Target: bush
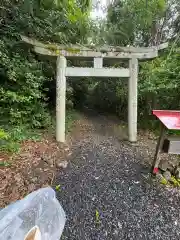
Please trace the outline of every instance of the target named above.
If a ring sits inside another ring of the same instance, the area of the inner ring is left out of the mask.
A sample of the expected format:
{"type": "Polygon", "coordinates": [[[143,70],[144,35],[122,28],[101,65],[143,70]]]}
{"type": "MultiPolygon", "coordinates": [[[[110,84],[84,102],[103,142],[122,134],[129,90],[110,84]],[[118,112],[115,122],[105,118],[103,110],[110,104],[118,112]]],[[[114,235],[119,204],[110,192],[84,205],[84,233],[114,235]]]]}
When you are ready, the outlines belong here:
{"type": "Polygon", "coordinates": [[[146,62],[141,65],[141,68],[138,87],[139,87],[139,113],[142,119],[146,122],[152,123],[150,116],[152,116],[152,109],[159,109],[176,110],[180,108],[180,59],[179,54],[176,53],[176,49],[172,50],[171,48],[170,54],[168,50],[166,55],[160,57],[150,62],[146,62]]]}
{"type": "Polygon", "coordinates": [[[0,130],[0,150],[6,152],[18,152],[20,148],[20,144],[22,141],[29,140],[29,139],[35,141],[40,140],[41,138],[41,134],[37,131],[38,130],[34,131],[31,129],[29,129],[24,126],[19,126],[11,127],[7,125],[8,126],[4,126],[4,130],[2,127],[0,130]]]}
{"type": "Polygon", "coordinates": [[[8,46],[5,42],[1,40],[0,43],[0,55],[1,59],[0,66],[0,75],[1,79],[0,86],[0,104],[1,122],[8,122],[13,125],[21,125],[23,124],[28,125],[31,127],[36,127],[40,128],[45,127],[50,123],[50,117],[46,107],[47,105],[47,100],[43,88],[45,81],[47,81],[46,77],[43,74],[42,64],[34,59],[31,54],[27,57],[25,52],[18,53],[18,52],[12,50],[12,46],[8,46]]]}

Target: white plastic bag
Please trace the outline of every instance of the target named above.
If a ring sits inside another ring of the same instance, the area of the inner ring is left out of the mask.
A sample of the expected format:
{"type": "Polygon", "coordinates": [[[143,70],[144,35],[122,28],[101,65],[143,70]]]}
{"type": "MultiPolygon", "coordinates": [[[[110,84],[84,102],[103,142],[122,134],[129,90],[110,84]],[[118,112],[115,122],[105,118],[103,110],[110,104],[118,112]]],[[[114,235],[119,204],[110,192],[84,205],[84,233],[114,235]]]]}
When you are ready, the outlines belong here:
{"type": "Polygon", "coordinates": [[[16,202],[8,206],[0,211],[0,240],[23,240],[27,234],[33,227],[37,226],[41,233],[41,240],[59,240],[61,235],[64,228],[65,222],[66,220],[64,211],[60,204],[56,198],[55,191],[51,188],[43,188],[32,193],[27,196],[22,200],[16,202]]]}

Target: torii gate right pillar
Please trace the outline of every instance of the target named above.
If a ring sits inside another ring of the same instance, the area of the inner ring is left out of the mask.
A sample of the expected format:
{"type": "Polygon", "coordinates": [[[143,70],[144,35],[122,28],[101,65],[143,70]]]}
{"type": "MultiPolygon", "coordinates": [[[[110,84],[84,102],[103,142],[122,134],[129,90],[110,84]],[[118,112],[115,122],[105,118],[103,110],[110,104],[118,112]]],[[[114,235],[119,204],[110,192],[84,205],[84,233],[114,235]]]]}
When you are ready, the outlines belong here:
{"type": "Polygon", "coordinates": [[[137,140],[137,115],[138,111],[137,107],[138,103],[138,93],[137,95],[138,87],[138,83],[137,85],[138,79],[138,59],[134,57],[129,60],[129,65],[130,75],[128,85],[128,131],[129,141],[132,142],[136,142],[137,140]]]}

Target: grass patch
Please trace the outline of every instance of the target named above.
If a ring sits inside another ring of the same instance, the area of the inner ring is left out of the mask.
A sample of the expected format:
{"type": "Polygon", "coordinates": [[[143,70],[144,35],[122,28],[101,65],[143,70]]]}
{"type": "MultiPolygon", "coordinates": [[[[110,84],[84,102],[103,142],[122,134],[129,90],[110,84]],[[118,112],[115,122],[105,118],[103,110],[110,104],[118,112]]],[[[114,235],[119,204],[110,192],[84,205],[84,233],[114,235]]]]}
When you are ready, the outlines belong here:
{"type": "Polygon", "coordinates": [[[79,113],[77,111],[73,110],[69,110],[68,112],[67,110],[66,119],[66,133],[71,132],[74,122],[75,121],[79,119],[80,117],[79,113]]]}
{"type": "Polygon", "coordinates": [[[18,126],[14,127],[4,126],[0,128],[0,151],[7,152],[16,153],[19,151],[21,142],[27,140],[39,141],[41,139],[41,135],[39,131],[38,130],[30,129],[24,126],[18,126]]]}
{"type": "Polygon", "coordinates": [[[7,167],[11,166],[11,163],[10,163],[6,161],[2,161],[4,162],[0,162],[0,167],[7,167]]]}
{"type": "MultiPolygon", "coordinates": [[[[66,134],[70,132],[71,132],[73,125],[75,120],[79,119],[80,117],[78,112],[74,110],[67,110],[66,113],[66,134]]],[[[55,114],[53,114],[52,120],[52,124],[50,128],[48,130],[52,135],[52,132],[54,136],[55,135],[56,129],[56,121],[55,114]]]]}
{"type": "MultiPolygon", "coordinates": [[[[11,127],[7,125],[5,126],[0,127],[0,151],[4,152],[17,153],[20,149],[20,143],[26,140],[40,141],[42,138],[42,133],[44,133],[44,131],[40,131],[39,129],[30,129],[26,126],[17,126],[11,127]]],[[[66,134],[70,132],[72,129],[74,121],[78,119],[79,118],[79,114],[75,111],[74,110],[70,110],[66,112],[66,134]]],[[[56,117],[52,118],[52,124],[50,128],[49,127],[48,132],[55,133],[56,122],[54,118],[56,117]]]]}

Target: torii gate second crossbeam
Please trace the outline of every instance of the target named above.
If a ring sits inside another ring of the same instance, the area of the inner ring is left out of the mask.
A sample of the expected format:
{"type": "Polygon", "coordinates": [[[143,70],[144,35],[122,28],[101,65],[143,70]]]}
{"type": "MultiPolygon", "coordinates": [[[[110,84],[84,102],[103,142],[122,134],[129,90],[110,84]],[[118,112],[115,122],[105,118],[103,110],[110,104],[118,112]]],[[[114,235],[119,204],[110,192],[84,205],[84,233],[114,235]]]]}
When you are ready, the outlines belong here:
{"type": "Polygon", "coordinates": [[[160,45],[156,47],[146,48],[124,47],[102,47],[101,49],[97,49],[88,47],[82,47],[74,45],[70,46],[66,46],[50,44],[44,44],[42,43],[24,36],[22,36],[22,40],[27,43],[33,45],[35,52],[40,54],[53,56],[57,56],[57,71],[56,94],[56,140],[59,142],[65,142],[65,123],[66,101],[66,77],[125,77],[129,78],[128,87],[128,134],[130,142],[137,142],[137,108],[138,96],[137,92],[138,76],[138,59],[150,59],[154,58],[158,56],[158,50],[162,49],[167,48],[168,44],[166,43],[160,45]],[[79,57],[88,58],[94,58],[94,68],[67,67],[67,62],[66,57],[71,57],[75,58],[79,57]],[[103,68],[103,59],[129,59],[129,68],[103,68]]]}

